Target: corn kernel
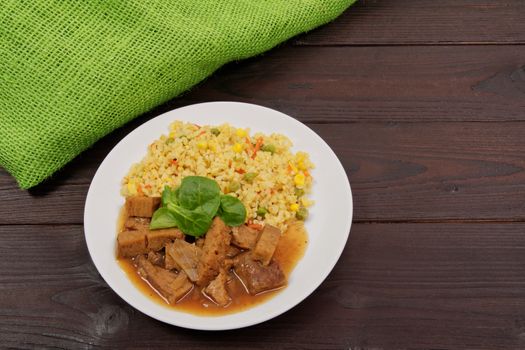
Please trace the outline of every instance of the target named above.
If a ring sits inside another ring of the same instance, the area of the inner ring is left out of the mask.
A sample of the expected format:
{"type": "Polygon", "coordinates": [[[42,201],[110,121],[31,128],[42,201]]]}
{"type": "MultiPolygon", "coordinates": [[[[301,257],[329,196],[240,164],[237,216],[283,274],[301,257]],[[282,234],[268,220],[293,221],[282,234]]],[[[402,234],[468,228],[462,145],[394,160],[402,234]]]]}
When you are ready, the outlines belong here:
{"type": "Polygon", "coordinates": [[[243,148],[241,144],[240,143],[236,143],[233,147],[233,151],[237,153],[238,153],[242,152],[243,148]]]}
{"type": "Polygon", "coordinates": [[[246,130],[242,129],[243,128],[240,128],[236,129],[236,135],[239,137],[246,137],[247,135],[247,134],[246,130]]]}
{"type": "Polygon", "coordinates": [[[208,147],[211,151],[216,152],[217,150],[215,143],[211,142],[209,142],[208,145],[208,147]]]}
{"type": "Polygon", "coordinates": [[[208,147],[208,145],[206,141],[202,141],[202,142],[197,143],[197,147],[202,150],[206,150],[208,147]]]}
{"type": "Polygon", "coordinates": [[[290,210],[296,212],[299,208],[299,204],[295,203],[294,203],[290,205],[290,210]]]}
{"type": "Polygon", "coordinates": [[[303,160],[299,160],[301,161],[298,161],[297,167],[301,170],[307,170],[307,168],[303,160]]]}
{"type": "Polygon", "coordinates": [[[301,187],[304,186],[305,182],[305,175],[302,173],[297,173],[294,177],[294,182],[297,187],[301,187]]]}
{"type": "Polygon", "coordinates": [[[127,185],[127,188],[130,194],[131,195],[135,195],[137,194],[137,190],[135,182],[136,181],[130,180],[127,185]]]}

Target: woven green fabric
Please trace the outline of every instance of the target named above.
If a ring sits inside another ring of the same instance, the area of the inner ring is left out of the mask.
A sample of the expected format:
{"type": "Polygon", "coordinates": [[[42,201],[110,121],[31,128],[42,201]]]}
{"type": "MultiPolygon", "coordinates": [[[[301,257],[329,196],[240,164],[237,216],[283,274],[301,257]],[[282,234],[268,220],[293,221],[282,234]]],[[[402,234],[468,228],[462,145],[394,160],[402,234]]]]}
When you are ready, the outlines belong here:
{"type": "Polygon", "coordinates": [[[16,178],[21,188],[29,188],[41,182],[103,136],[137,116],[174,97],[205,78],[225,63],[246,58],[262,52],[295,35],[330,21],[352,4],[355,0],[88,0],[0,0],[0,164],[16,178]]]}

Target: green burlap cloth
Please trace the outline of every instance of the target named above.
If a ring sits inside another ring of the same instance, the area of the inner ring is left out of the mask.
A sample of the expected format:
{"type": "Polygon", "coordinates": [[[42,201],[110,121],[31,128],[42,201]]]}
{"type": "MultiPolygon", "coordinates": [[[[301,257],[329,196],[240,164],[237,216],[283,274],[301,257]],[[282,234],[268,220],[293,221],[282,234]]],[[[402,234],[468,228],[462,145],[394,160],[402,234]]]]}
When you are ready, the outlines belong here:
{"type": "Polygon", "coordinates": [[[225,63],[246,58],[260,53],[297,34],[308,30],[332,20],[356,0],[83,0],[0,0],[0,164],[15,177],[21,188],[30,188],[44,180],[100,138],[139,115],[174,97],[205,78],[225,63]]]}

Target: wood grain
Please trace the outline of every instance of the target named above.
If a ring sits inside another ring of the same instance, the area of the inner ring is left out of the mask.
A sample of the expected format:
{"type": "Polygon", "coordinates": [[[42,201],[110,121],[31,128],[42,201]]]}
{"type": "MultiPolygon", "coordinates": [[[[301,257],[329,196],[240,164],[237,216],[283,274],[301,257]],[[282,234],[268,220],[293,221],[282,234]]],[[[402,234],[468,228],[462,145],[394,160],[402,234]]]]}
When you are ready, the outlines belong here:
{"type": "Polygon", "coordinates": [[[186,330],[165,325],[134,310],[111,291],[97,273],[87,254],[81,225],[32,225],[0,226],[0,251],[3,257],[0,263],[0,340],[3,347],[32,348],[36,347],[79,348],[103,347],[108,348],[167,348],[202,349],[208,347],[227,349],[233,344],[238,348],[314,349],[453,348],[500,349],[525,347],[525,300],[525,264],[521,263],[525,246],[523,234],[525,223],[515,224],[354,224],[346,250],[332,273],[316,292],[297,307],[270,322],[237,331],[213,333],[186,330]]]}
{"type": "Polygon", "coordinates": [[[480,1],[476,0],[442,0],[438,2],[433,0],[361,0],[335,21],[296,39],[296,45],[402,45],[497,44],[525,44],[525,3],[521,0],[480,1]]]}
{"type": "Polygon", "coordinates": [[[412,349],[525,349],[525,336],[525,131],[525,2],[521,0],[482,1],[474,0],[363,0],[332,23],[299,37],[261,56],[227,65],[188,93],[153,110],[98,142],[42,185],[28,191],[21,191],[4,169],[0,174],[0,348],[90,349],[94,348],[177,349],[348,349],[357,350],[412,349]],[[161,113],[186,104],[219,100],[244,101],[276,108],[308,124],[334,149],[350,178],[354,199],[354,221],[349,241],[337,265],[322,286],[295,308],[271,321],[245,329],[223,332],[201,332],[171,327],[146,316],[126,304],[101,279],[89,257],[83,235],[82,218],[86,194],[97,167],[111,148],[134,128],[161,113]]]}
{"type": "Polygon", "coordinates": [[[525,120],[525,46],[462,46],[344,47],[286,47],[275,50],[262,57],[227,66],[195,89],[165,107],[170,108],[206,101],[225,100],[248,102],[266,105],[294,116],[303,121],[332,123],[375,121],[508,121],[525,120]]]}
{"type": "MultiPolygon", "coordinates": [[[[525,159],[522,154],[525,147],[525,123],[359,123],[355,124],[309,124],[334,150],[340,159],[350,179],[354,197],[355,221],[504,220],[525,221],[525,159]]],[[[2,202],[0,224],[82,223],[83,211],[87,190],[95,169],[117,140],[112,138],[111,142],[105,141],[90,150],[47,183],[29,192],[19,190],[12,179],[4,172],[0,172],[0,195],[2,202]],[[32,215],[19,215],[30,208],[32,215]]]]}

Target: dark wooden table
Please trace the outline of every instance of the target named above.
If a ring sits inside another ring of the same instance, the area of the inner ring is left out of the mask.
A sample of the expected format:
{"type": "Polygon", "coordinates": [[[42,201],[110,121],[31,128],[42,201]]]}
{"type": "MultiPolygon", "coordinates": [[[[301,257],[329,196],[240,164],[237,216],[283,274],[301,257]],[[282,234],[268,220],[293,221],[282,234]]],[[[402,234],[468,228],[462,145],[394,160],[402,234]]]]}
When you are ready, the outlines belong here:
{"type": "Polygon", "coordinates": [[[101,140],[46,183],[30,191],[21,191],[6,171],[0,171],[0,346],[23,348],[158,348],[359,349],[525,349],[525,0],[478,1],[474,0],[364,0],[331,24],[301,36],[257,58],[228,65],[198,87],[101,140]],[[294,309],[268,322],[242,330],[223,332],[200,332],[169,326],[147,317],[126,304],[104,283],[90,260],[83,234],[82,216],[87,189],[98,166],[110,149],[133,128],[161,113],[186,104],[217,100],[245,101],[276,108],[306,123],[329,143],[344,164],[354,192],[355,218],[347,246],[335,269],[317,291],[294,309]]]}

